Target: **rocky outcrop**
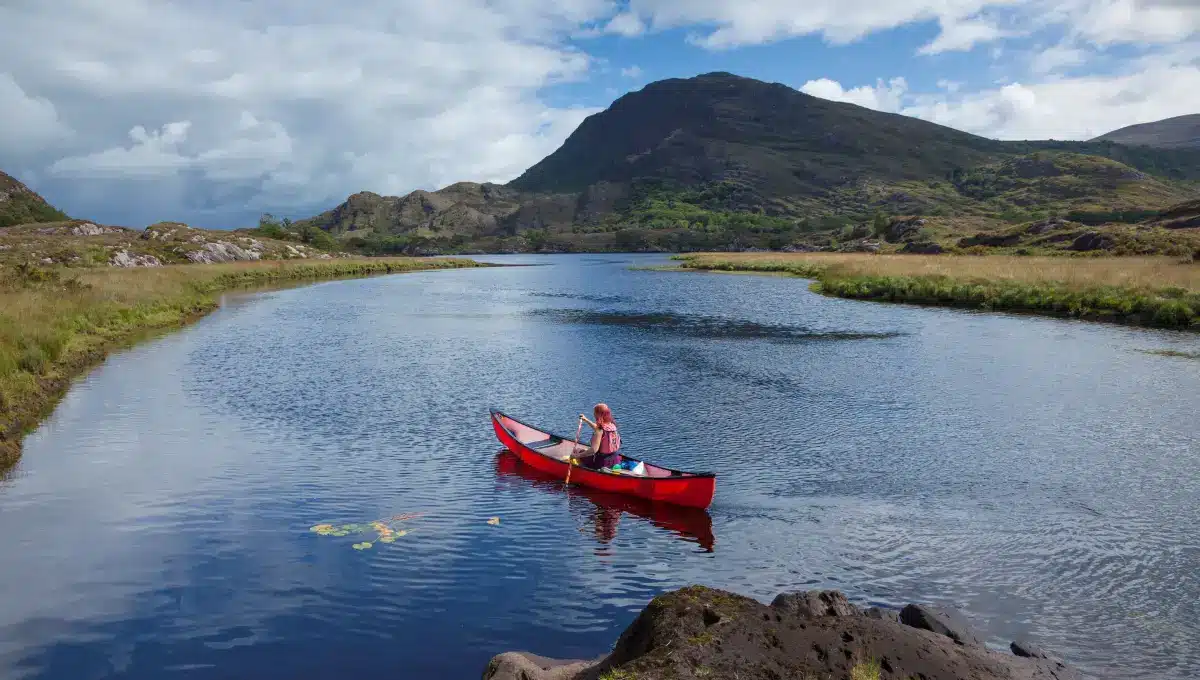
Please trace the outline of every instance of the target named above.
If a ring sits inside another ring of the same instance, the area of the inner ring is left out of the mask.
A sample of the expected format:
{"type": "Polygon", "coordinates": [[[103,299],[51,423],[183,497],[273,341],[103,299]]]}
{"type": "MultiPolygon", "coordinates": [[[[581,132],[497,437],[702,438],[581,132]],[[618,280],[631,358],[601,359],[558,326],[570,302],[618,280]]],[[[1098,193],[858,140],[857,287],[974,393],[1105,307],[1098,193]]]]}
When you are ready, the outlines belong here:
{"type": "Polygon", "coordinates": [[[1070,227],[1071,223],[1059,217],[1053,217],[1035,222],[1029,225],[1024,229],[1025,233],[1032,235],[1038,235],[1043,234],[1049,231],[1070,227]]]}
{"type": "Polygon", "coordinates": [[[913,218],[894,219],[890,222],[884,234],[885,240],[891,243],[896,243],[916,239],[920,233],[921,228],[926,225],[926,220],[922,218],[912,217],[913,218]]]}
{"type": "Polygon", "coordinates": [[[484,679],[499,680],[572,680],[596,666],[600,661],[554,660],[524,652],[507,652],[494,657],[489,663],[483,674],[484,679]]]}
{"type": "Polygon", "coordinates": [[[79,222],[77,223],[36,228],[35,233],[42,235],[78,236],[83,237],[125,233],[132,234],[132,230],[121,227],[100,226],[90,222],[79,222]]]}
{"type": "Polygon", "coordinates": [[[216,242],[206,242],[197,250],[187,252],[186,257],[192,262],[206,264],[226,262],[259,260],[261,256],[259,252],[244,249],[234,244],[222,241],[216,242]]]}
{"type": "Polygon", "coordinates": [[[905,245],[899,252],[907,254],[941,254],[946,251],[940,244],[930,241],[923,241],[921,242],[909,241],[905,245]]]}
{"type": "Polygon", "coordinates": [[[157,257],[152,255],[138,254],[132,254],[123,249],[113,253],[109,261],[110,266],[126,268],[137,267],[159,267],[164,265],[157,257]]]}
{"type": "Polygon", "coordinates": [[[1111,237],[1105,234],[1094,232],[1086,232],[1075,239],[1067,249],[1074,251],[1085,251],[1108,250],[1112,249],[1115,243],[1111,237]]]}
{"type": "Polygon", "coordinates": [[[835,249],[840,252],[849,252],[876,253],[880,251],[880,243],[876,241],[865,239],[862,240],[851,241],[841,244],[835,249]]]}
{"type": "Polygon", "coordinates": [[[975,246],[998,247],[1012,247],[1020,244],[1022,239],[1020,233],[980,233],[969,237],[965,237],[959,240],[958,246],[964,248],[975,246]]]}
{"type": "Polygon", "coordinates": [[[213,231],[197,229],[181,223],[165,222],[148,226],[139,237],[146,241],[157,242],[155,246],[181,261],[202,264],[207,264],[270,259],[327,259],[333,256],[301,243],[290,243],[273,239],[257,238],[238,232],[213,231]]]}
{"type": "Polygon", "coordinates": [[[182,237],[191,236],[195,235],[195,231],[187,225],[182,223],[168,222],[160,222],[147,226],[141,235],[141,239],[166,241],[177,240],[182,240],[182,237]]]}
{"type": "Polygon", "coordinates": [[[902,609],[899,614],[899,621],[906,625],[940,634],[950,638],[959,644],[977,646],[982,646],[983,643],[972,630],[968,622],[955,611],[914,604],[909,604],[902,609]]]}
{"type": "Polygon", "coordinates": [[[121,233],[128,230],[118,227],[112,227],[100,226],[90,222],[85,222],[74,225],[69,229],[69,233],[74,236],[97,236],[106,234],[121,233]]]}
{"type": "Polygon", "coordinates": [[[642,680],[709,678],[767,679],[875,677],[885,680],[919,678],[926,680],[1071,680],[1083,677],[1074,669],[1024,641],[1012,644],[1012,655],[987,648],[961,615],[949,610],[911,604],[898,615],[875,608],[861,610],[836,591],[811,591],[781,594],[769,605],[721,590],[692,586],[655,597],[619,638],[611,653],[596,661],[553,661],[525,653],[506,653],[493,658],[483,673],[484,680],[598,680],[602,678],[635,678],[642,680]]]}

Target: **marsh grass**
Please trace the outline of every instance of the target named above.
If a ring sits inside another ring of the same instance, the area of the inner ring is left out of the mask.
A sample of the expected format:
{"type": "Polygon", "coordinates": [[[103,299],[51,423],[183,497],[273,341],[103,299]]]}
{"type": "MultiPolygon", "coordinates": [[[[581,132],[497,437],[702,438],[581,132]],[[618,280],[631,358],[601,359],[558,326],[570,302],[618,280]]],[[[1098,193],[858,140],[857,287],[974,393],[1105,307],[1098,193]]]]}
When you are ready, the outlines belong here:
{"type": "Polygon", "coordinates": [[[1033,313],[1182,329],[1200,329],[1200,264],[1167,257],[1083,258],[1003,256],[957,256],[883,255],[840,253],[732,253],[678,256],[684,268],[720,271],[782,272],[815,280],[819,292],[848,298],[1033,313]]]}
{"type": "Polygon", "coordinates": [[[302,261],[246,262],[216,265],[183,265],[154,268],[42,268],[26,265],[0,268],[0,471],[14,462],[19,454],[21,436],[51,409],[68,387],[70,380],[103,359],[113,349],[130,344],[150,334],[183,325],[214,309],[222,291],[307,281],[435,269],[481,266],[469,259],[381,258],[302,261]]]}

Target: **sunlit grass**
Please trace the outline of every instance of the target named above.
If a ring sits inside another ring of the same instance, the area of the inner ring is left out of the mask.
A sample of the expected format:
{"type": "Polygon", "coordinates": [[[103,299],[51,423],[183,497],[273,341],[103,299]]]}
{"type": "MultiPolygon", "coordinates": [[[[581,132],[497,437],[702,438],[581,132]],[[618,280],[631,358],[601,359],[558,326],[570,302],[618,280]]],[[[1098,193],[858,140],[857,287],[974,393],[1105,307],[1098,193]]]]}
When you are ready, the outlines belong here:
{"type": "Polygon", "coordinates": [[[154,268],[47,268],[5,266],[0,269],[0,467],[17,459],[21,435],[51,408],[74,376],[102,359],[110,350],[158,330],[177,327],[217,307],[217,293],[242,287],[432,269],[480,266],[469,259],[381,258],[296,261],[248,262],[214,265],[183,265],[154,268]]]}
{"type": "Polygon", "coordinates": [[[759,271],[782,272],[817,280],[819,291],[840,297],[997,310],[1020,311],[1175,328],[1200,328],[1200,264],[1165,257],[1087,258],[991,256],[959,256],[881,255],[849,253],[731,253],[680,256],[684,268],[725,271],[759,271]]]}
{"type": "Polygon", "coordinates": [[[880,676],[882,668],[879,662],[873,660],[857,664],[852,667],[850,674],[851,680],[880,680],[880,676]]]}

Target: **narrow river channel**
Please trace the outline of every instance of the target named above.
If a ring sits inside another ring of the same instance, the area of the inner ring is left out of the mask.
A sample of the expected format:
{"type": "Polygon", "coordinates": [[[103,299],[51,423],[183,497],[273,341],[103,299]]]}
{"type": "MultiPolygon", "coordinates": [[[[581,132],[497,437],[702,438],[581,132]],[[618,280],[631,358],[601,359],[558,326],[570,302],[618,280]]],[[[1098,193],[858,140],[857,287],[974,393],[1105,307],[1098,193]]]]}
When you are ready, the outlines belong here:
{"type": "Polygon", "coordinates": [[[1200,665],[1200,361],[1145,352],[1166,349],[1200,351],[1197,336],[1069,321],[837,300],[811,294],[802,282],[777,277],[640,271],[635,266],[667,264],[662,256],[513,256],[482,259],[540,266],[420,273],[328,283],[239,297],[190,328],[119,353],[78,383],[26,445],[23,461],[0,485],[0,678],[475,678],[495,653],[517,649],[563,658],[601,655],[653,595],[691,582],[723,587],[767,601],[783,590],[837,587],[859,602],[895,606],[914,601],[956,605],[998,646],[1024,636],[1103,678],[1195,678],[1200,665]],[[580,413],[599,400],[611,404],[629,452],[673,467],[718,473],[717,499],[707,513],[678,513],[571,489],[535,475],[502,455],[487,419],[491,406],[570,436],[580,413]],[[388,543],[375,538],[369,522],[407,513],[388,543]],[[322,523],[369,525],[339,537],[309,530],[322,523]]]}

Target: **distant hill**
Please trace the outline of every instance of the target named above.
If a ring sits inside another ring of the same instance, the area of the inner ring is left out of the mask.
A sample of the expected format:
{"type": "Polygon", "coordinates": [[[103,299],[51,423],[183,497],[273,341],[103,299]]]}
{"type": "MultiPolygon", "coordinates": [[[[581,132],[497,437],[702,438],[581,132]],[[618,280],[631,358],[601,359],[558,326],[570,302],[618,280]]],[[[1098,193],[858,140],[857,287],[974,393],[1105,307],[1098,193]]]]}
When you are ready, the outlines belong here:
{"type": "Polygon", "coordinates": [[[1142,146],[1167,149],[1200,149],[1200,114],[1190,114],[1148,123],[1133,125],[1116,130],[1096,138],[1092,141],[1105,141],[1132,146],[1142,146]]]}
{"type": "Polygon", "coordinates": [[[437,191],[418,191],[399,197],[360,192],[332,210],[296,224],[316,226],[341,238],[349,246],[379,252],[490,249],[710,249],[835,240],[833,234],[862,233],[865,224],[919,215],[927,225],[924,236],[959,237],[1052,217],[1086,216],[1087,223],[1128,222],[1200,196],[1200,149],[1130,146],[1105,138],[1086,142],[993,140],[918,119],[816,98],[785,86],[723,73],[710,73],[690,78],[659,81],[618,98],[608,109],[587,118],[558,149],[506,185],[458,183],[437,191]]]}
{"type": "Polygon", "coordinates": [[[692,186],[718,181],[732,181],[756,193],[758,201],[786,211],[788,196],[811,195],[863,176],[900,180],[928,178],[985,162],[1004,150],[1004,144],[925,121],[817,98],[779,84],[771,84],[726,73],[712,73],[693,78],[658,81],[618,99],[606,110],[584,120],[559,149],[509,184],[528,193],[580,192],[599,182],[628,183],[646,176],[692,186]]]}
{"type": "Polygon", "coordinates": [[[4,172],[0,172],[0,227],[29,223],[59,221],[68,219],[66,214],[50,205],[46,200],[19,181],[4,172]]]}

